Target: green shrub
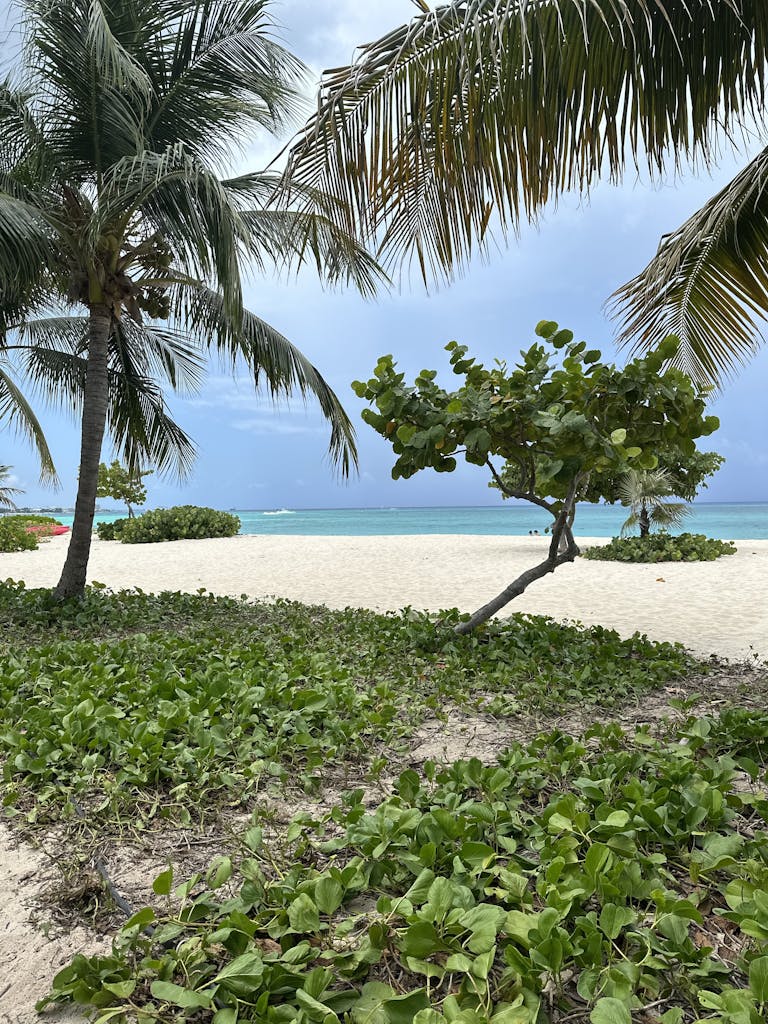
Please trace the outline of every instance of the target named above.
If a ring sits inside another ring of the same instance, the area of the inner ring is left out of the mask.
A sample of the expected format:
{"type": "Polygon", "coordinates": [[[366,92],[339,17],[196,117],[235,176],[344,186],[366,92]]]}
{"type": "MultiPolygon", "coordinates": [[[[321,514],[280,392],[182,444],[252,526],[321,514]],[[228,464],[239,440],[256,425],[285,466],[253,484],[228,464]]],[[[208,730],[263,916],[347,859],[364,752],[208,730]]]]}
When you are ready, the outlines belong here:
{"type": "Polygon", "coordinates": [[[678,536],[672,536],[665,533],[658,533],[643,537],[613,538],[609,544],[591,547],[582,552],[587,559],[637,563],[712,561],[722,556],[735,554],[737,548],[733,542],[710,538],[702,534],[684,533],[678,536]]]}
{"type": "Polygon", "coordinates": [[[124,543],[146,543],[168,541],[183,539],[198,539],[218,537],[230,537],[239,533],[240,521],[237,516],[210,508],[187,505],[146,512],[134,519],[123,520],[119,538],[124,543]]]}
{"type": "Polygon", "coordinates": [[[18,520],[21,518],[16,516],[0,518],[0,552],[14,552],[26,550],[35,550],[38,546],[38,539],[35,533],[27,530],[27,524],[18,520]]]}
{"type": "Polygon", "coordinates": [[[4,521],[11,520],[22,524],[26,526],[35,525],[45,525],[56,526],[60,525],[59,521],[54,517],[37,514],[27,513],[21,513],[4,517],[4,521]]]}
{"type": "Polygon", "coordinates": [[[101,522],[96,525],[96,532],[100,540],[115,541],[121,539],[122,531],[125,524],[129,520],[126,518],[118,519],[113,522],[101,522]]]}

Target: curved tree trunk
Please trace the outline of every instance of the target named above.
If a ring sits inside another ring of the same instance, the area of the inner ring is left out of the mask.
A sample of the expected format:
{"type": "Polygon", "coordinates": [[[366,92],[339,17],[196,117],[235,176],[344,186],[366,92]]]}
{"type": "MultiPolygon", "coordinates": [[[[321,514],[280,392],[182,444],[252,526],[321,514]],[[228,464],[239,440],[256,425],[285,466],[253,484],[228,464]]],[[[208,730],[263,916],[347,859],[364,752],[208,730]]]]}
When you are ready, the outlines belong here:
{"type": "Polygon", "coordinates": [[[497,612],[525,591],[530,584],[556,570],[560,565],[574,561],[581,552],[573,537],[572,526],[574,520],[576,495],[583,478],[577,476],[573,481],[563,507],[555,517],[551,541],[546,559],[521,574],[493,599],[473,613],[467,621],[460,622],[455,628],[455,634],[466,635],[478,626],[486,622],[497,612]]]}
{"type": "Polygon", "coordinates": [[[84,393],[79,478],[73,525],[66,559],[60,579],[54,591],[54,596],[59,599],[82,596],[85,586],[87,569],[90,552],[98,482],[98,472],[108,407],[108,340],[111,327],[111,310],[102,303],[90,307],[88,353],[84,393]]]}
{"type": "Polygon", "coordinates": [[[560,553],[553,553],[551,549],[546,559],[523,573],[492,600],[473,613],[469,620],[462,622],[454,629],[458,635],[465,635],[488,620],[498,611],[525,591],[530,584],[556,570],[559,566],[568,562],[573,562],[580,552],[568,528],[563,533],[568,537],[565,550],[560,553]]]}

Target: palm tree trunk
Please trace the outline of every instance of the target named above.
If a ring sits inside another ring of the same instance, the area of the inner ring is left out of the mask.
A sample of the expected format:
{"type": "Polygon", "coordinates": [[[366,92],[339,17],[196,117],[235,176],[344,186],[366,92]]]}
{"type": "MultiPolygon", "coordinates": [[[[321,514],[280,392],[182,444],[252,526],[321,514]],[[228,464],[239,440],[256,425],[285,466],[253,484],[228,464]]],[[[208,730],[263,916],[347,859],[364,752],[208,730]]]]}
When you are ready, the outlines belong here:
{"type": "Polygon", "coordinates": [[[648,536],[650,531],[650,522],[648,510],[646,505],[644,502],[641,507],[639,518],[640,533],[640,537],[644,538],[648,536]]]}
{"type": "Polygon", "coordinates": [[[88,354],[84,392],[79,479],[74,518],[67,555],[60,579],[54,591],[57,600],[83,596],[90,552],[98,482],[98,472],[108,407],[108,340],[111,327],[111,311],[107,305],[95,304],[90,307],[88,354]]]}

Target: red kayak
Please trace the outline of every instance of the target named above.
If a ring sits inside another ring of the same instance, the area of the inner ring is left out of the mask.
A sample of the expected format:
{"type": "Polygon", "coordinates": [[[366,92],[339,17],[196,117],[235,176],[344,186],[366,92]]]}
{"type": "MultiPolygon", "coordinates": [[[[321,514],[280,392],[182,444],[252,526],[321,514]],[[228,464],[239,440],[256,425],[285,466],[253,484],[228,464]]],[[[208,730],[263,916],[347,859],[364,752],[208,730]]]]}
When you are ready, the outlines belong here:
{"type": "Polygon", "coordinates": [[[27,532],[38,534],[45,536],[56,536],[64,534],[70,531],[70,527],[60,524],[54,526],[50,524],[31,524],[25,528],[27,532]]]}

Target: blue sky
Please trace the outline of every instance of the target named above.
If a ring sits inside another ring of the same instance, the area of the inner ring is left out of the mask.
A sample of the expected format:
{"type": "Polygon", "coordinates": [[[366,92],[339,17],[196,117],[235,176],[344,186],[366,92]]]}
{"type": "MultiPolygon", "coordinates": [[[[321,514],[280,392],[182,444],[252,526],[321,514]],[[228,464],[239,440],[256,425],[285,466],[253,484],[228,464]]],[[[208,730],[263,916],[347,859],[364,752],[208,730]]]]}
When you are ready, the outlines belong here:
{"type": "MultiPolygon", "coordinates": [[[[409,481],[392,481],[390,447],[359,420],[361,404],[350,391],[351,380],[369,376],[379,354],[392,352],[410,377],[424,367],[445,369],[444,344],[456,338],[482,359],[509,358],[532,342],[534,325],[542,318],[555,320],[613,356],[612,329],[602,305],[611,292],[645,265],[663,233],[674,228],[731,177],[742,161],[728,158],[713,178],[688,173],[658,189],[634,180],[618,188],[602,185],[586,203],[573,196],[550,211],[538,229],[528,228],[486,264],[477,261],[455,285],[427,295],[417,281],[370,304],[352,293],[325,292],[309,272],[290,282],[260,278],[250,281],[246,293],[247,306],[287,335],[319,367],[344,402],[358,428],[361,473],[347,485],[336,480],[325,458],[327,431],[312,405],[274,410],[264,398],[255,395],[246,378],[235,381],[223,369],[213,366],[207,388],[196,398],[172,401],[172,409],[200,447],[193,478],[183,486],[150,477],[148,506],[188,502],[228,508],[333,507],[496,504],[482,470],[464,466],[448,477],[424,472],[409,481]]],[[[710,444],[728,460],[703,497],[707,500],[768,500],[768,405],[765,400],[768,371],[768,347],[729,385],[713,406],[723,425],[710,444]]],[[[388,0],[376,5],[352,0],[278,0],[275,5],[287,44],[316,71],[350,61],[355,45],[376,37],[412,15],[410,0],[388,0]]],[[[79,439],[76,424],[39,406],[63,485],[57,493],[40,488],[33,454],[16,438],[4,431],[0,462],[13,465],[17,483],[27,491],[19,503],[69,506],[74,503],[79,439]]],[[[278,142],[259,137],[240,165],[263,166],[279,149],[278,142]]],[[[0,0],[0,26],[14,27],[7,2],[0,0]]]]}

